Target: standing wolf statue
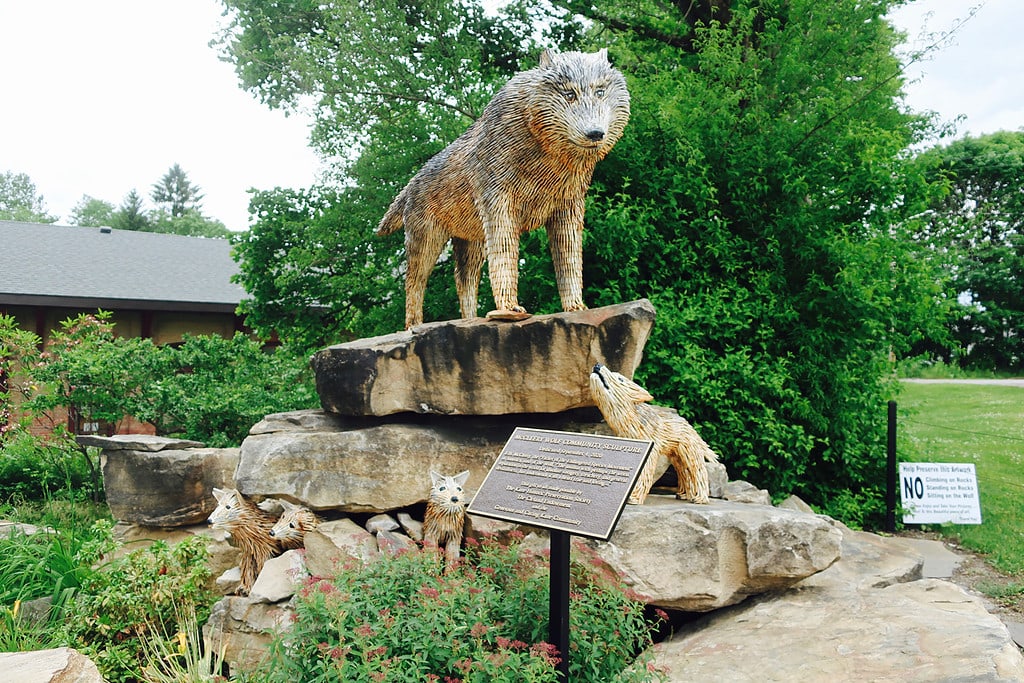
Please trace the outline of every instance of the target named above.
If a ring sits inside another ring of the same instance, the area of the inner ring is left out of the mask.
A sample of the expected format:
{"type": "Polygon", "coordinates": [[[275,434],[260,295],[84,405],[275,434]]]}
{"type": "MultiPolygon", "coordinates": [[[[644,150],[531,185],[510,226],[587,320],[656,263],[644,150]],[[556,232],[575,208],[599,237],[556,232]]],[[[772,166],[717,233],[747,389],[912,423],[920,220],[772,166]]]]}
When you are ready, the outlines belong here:
{"type": "Polygon", "coordinates": [[[518,302],[519,238],[524,233],[546,225],[559,295],[565,312],[586,309],[582,296],[582,237],[586,195],[596,163],[605,157],[622,135],[629,116],[629,98],[624,77],[609,64],[606,49],[593,53],[543,51],[538,67],[515,75],[494,97],[464,134],[428,161],[395,198],[378,226],[377,235],[388,235],[405,225],[406,271],[406,329],[421,323],[426,282],[444,246],[452,240],[456,283],[462,317],[476,317],[478,284],[485,255],[496,308],[488,317],[514,319],[528,315],[518,302]]]}

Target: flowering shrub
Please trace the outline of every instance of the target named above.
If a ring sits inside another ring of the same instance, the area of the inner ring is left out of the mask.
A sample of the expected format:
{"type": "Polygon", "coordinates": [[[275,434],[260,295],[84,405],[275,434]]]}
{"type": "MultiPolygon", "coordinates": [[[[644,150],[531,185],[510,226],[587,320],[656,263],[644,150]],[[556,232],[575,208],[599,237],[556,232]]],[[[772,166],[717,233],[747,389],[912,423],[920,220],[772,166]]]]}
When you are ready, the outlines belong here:
{"type": "MultiPolygon", "coordinates": [[[[297,595],[295,624],[276,641],[264,669],[255,673],[254,680],[273,682],[301,681],[483,683],[557,681],[556,667],[560,653],[543,640],[547,634],[548,586],[547,561],[515,544],[505,546],[489,540],[479,544],[467,538],[465,561],[446,570],[435,553],[413,551],[386,557],[365,565],[353,563],[343,568],[333,580],[314,578],[297,595]]],[[[652,680],[661,675],[639,656],[650,643],[651,625],[643,616],[643,603],[623,592],[613,580],[586,564],[575,561],[572,568],[570,680],[595,682],[652,680]]]]}

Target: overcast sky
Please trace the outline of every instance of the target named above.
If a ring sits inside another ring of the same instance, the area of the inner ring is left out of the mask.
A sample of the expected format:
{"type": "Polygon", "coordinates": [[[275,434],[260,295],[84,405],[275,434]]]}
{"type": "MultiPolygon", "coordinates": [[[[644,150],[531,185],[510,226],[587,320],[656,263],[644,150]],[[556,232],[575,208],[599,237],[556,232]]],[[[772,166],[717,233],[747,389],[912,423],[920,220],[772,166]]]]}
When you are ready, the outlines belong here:
{"type": "MultiPolygon", "coordinates": [[[[86,194],[118,205],[133,187],[148,201],[150,188],[177,162],[204,192],[203,211],[236,231],[248,227],[248,188],[306,187],[315,181],[321,166],[308,145],[308,121],[268,109],[238,87],[231,65],[219,61],[209,42],[222,21],[220,4],[214,0],[48,0],[44,2],[0,0],[0,94],[0,170],[29,174],[49,211],[66,224],[73,206],[86,194]]],[[[955,33],[950,44],[930,60],[911,68],[908,104],[913,110],[937,110],[945,121],[965,115],[959,134],[976,134],[1024,128],[1024,52],[1016,46],[1024,20],[1024,0],[987,0],[975,16],[955,33]]],[[[970,6],[955,0],[917,0],[894,17],[913,42],[924,31],[947,32],[966,16],[970,6]]]]}

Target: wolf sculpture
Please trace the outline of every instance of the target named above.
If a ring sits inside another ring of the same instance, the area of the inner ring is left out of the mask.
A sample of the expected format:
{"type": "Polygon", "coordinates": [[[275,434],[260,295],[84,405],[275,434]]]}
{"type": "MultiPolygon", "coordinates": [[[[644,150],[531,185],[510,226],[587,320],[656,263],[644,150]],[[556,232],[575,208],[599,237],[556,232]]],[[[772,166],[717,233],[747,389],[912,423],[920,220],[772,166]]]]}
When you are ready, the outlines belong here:
{"type": "Polygon", "coordinates": [[[430,469],[431,487],[424,516],[423,533],[424,541],[445,549],[446,562],[449,566],[458,562],[464,530],[466,501],[463,488],[470,474],[468,470],[453,476],[446,476],[430,469]]]}
{"type": "Polygon", "coordinates": [[[280,554],[288,548],[278,539],[271,536],[276,518],[243,496],[235,489],[226,489],[214,488],[213,493],[219,505],[207,519],[213,528],[226,530],[230,534],[232,541],[241,551],[240,567],[241,581],[238,593],[248,595],[255,581],[267,560],[280,554]]]}
{"type": "Polygon", "coordinates": [[[320,523],[319,517],[305,506],[296,505],[287,501],[281,500],[283,512],[269,532],[270,537],[277,540],[286,549],[290,549],[303,547],[305,534],[317,528],[320,523]]]}
{"type": "Polygon", "coordinates": [[[718,456],[683,417],[660,411],[646,403],[654,399],[644,388],[622,375],[612,371],[599,363],[595,365],[589,377],[589,387],[592,398],[615,435],[624,438],[650,440],[655,445],[627,501],[632,504],[643,504],[654,482],[660,458],[664,456],[675,469],[678,481],[677,498],[693,503],[708,504],[709,480],[705,460],[717,462],[718,456]]]}
{"type": "Polygon", "coordinates": [[[428,277],[445,245],[452,241],[456,285],[462,318],[476,317],[478,288],[483,261],[486,256],[496,309],[489,316],[500,318],[526,317],[518,301],[519,238],[524,233],[546,225],[558,291],[564,311],[582,310],[582,238],[586,195],[596,163],[605,157],[622,135],[629,116],[629,96],[623,75],[609,64],[606,49],[593,53],[543,51],[539,67],[517,74],[498,92],[466,132],[425,164],[391,203],[376,232],[385,236],[405,225],[406,273],[406,329],[422,323],[423,298],[428,277]]]}

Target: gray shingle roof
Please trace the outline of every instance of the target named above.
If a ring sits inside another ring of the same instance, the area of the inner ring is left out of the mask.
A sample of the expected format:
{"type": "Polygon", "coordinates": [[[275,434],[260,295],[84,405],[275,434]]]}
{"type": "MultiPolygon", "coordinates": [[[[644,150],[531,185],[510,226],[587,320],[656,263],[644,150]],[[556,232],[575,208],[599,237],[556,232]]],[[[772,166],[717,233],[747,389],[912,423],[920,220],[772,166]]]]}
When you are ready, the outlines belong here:
{"type": "Polygon", "coordinates": [[[230,255],[231,246],[228,240],[98,228],[0,221],[0,304],[127,308],[137,307],[182,310],[232,310],[246,293],[229,279],[239,268],[230,255]]]}

